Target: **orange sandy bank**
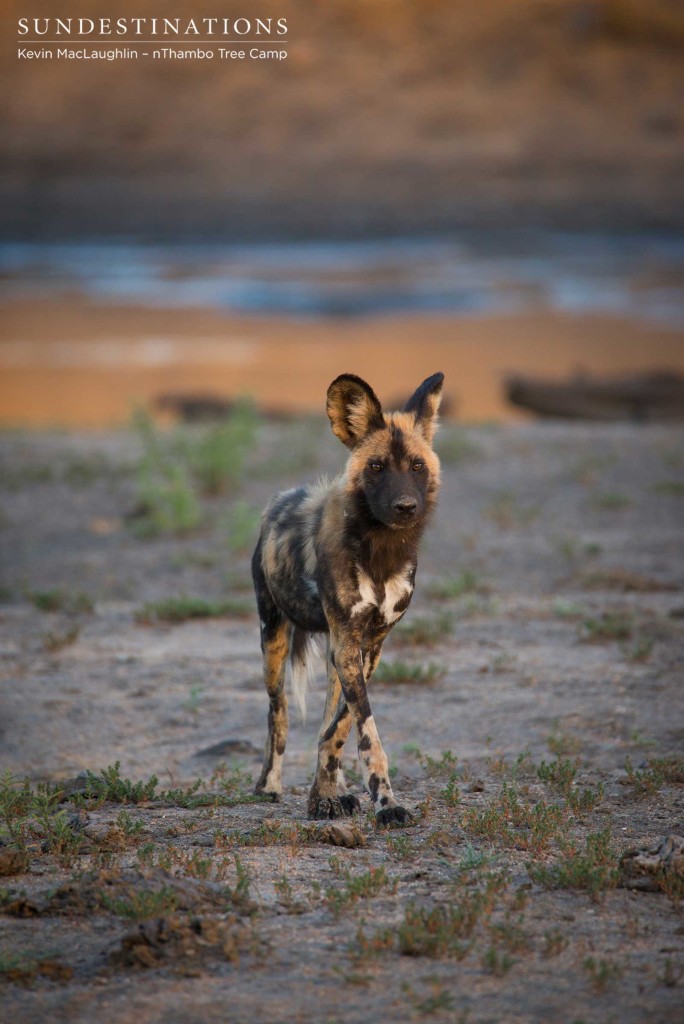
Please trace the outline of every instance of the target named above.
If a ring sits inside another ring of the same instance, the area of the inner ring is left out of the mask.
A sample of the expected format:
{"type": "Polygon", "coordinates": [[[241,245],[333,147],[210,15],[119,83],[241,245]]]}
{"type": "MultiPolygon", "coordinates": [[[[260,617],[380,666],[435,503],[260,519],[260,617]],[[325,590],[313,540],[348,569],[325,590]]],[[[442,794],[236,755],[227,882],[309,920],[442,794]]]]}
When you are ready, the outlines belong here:
{"type": "Polygon", "coordinates": [[[260,404],[303,411],[322,410],[322,398],[331,379],[340,372],[356,372],[376,385],[381,397],[390,398],[406,393],[416,382],[437,369],[444,371],[459,417],[470,420],[514,417],[502,396],[502,380],[507,371],[526,372],[560,377],[580,367],[597,374],[668,368],[684,372],[684,334],[646,324],[603,316],[567,317],[544,312],[513,316],[383,318],[347,321],[294,321],[281,318],[243,318],[203,309],[164,310],[91,304],[78,297],[59,300],[10,302],[0,312],[0,422],[11,425],[96,427],[121,423],[128,418],[133,402],[146,402],[166,390],[208,391],[225,396],[251,394],[260,404]]]}

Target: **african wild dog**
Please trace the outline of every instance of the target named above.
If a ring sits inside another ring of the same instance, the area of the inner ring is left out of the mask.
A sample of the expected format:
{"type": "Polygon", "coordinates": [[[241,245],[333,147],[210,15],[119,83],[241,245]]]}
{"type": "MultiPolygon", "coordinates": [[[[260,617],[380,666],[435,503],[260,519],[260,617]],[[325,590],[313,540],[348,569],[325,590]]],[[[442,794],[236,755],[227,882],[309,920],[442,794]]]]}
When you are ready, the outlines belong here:
{"type": "Polygon", "coordinates": [[[252,565],[260,621],[265,683],[270,701],[265,761],[255,791],[278,800],[282,792],[281,772],[288,727],[287,699],[284,686],[287,657],[292,665],[293,693],[303,711],[311,641],[316,633],[327,635],[327,699],[318,744],[318,767],[308,801],[309,818],[340,818],[360,810],[359,800],[348,791],[340,765],[342,749],[353,723],[356,727],[364,784],[372,799],[379,826],[410,824],[413,816],[395,800],[389,779],[387,758],[380,741],[367,696],[367,686],[378,663],[383,641],[410,604],[414,586],[418,544],[439,490],[439,461],[432,447],[444,376],[438,372],[423,382],[401,412],[385,413],[371,387],[358,377],[347,373],[338,377],[327,390],[327,412],[335,435],[352,451],[345,472],[333,482],[283,491],[266,507],[252,565]]]}

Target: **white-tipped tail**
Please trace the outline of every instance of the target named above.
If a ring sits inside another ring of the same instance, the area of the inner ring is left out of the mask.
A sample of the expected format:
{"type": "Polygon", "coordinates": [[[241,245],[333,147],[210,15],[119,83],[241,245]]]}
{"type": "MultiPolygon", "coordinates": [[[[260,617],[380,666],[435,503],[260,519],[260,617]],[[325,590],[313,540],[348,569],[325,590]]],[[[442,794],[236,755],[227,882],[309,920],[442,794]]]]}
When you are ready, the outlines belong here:
{"type": "Polygon", "coordinates": [[[314,678],[314,658],[319,655],[319,648],[315,637],[311,634],[295,631],[299,633],[293,646],[289,660],[289,671],[292,695],[299,709],[303,721],[306,721],[306,701],[307,691],[314,678]]]}

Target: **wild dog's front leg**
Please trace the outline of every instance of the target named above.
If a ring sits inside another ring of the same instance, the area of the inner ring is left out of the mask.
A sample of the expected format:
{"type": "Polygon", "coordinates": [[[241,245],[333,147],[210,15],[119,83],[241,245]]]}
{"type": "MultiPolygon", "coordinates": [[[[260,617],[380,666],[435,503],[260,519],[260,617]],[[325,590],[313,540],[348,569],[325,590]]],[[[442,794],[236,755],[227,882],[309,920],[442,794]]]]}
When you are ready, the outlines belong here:
{"type": "Polygon", "coordinates": [[[370,795],[376,815],[377,824],[383,828],[411,824],[414,819],[410,812],[397,803],[390,784],[388,760],[381,743],[369,704],[364,673],[363,656],[359,639],[349,634],[333,635],[333,651],[346,703],[357,730],[359,754],[365,786],[370,795]]]}
{"type": "Polygon", "coordinates": [[[287,699],[284,688],[286,663],[289,650],[291,626],[281,615],[273,614],[267,622],[262,620],[261,637],[265,683],[269,698],[268,728],[263,767],[255,788],[255,794],[269,796],[275,801],[280,800],[282,792],[282,764],[288,732],[288,716],[287,699]]]}
{"type": "Polygon", "coordinates": [[[311,819],[339,818],[352,815],[361,809],[358,799],[348,792],[341,766],[342,751],[351,727],[351,720],[328,640],[327,653],[328,688],[325,711],[318,742],[318,761],[315,781],[309,794],[308,814],[311,819]]]}

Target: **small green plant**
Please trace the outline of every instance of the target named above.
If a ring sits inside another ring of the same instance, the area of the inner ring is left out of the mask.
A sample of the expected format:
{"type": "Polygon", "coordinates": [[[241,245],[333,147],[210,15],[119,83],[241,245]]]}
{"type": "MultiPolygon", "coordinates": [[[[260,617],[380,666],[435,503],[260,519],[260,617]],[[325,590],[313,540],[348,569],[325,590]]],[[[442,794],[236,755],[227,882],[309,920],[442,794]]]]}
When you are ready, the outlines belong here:
{"type": "Polygon", "coordinates": [[[457,807],[461,801],[461,796],[458,784],[458,776],[454,772],[451,776],[445,788],[443,789],[441,794],[444,801],[448,807],[453,808],[457,807]]]}
{"type": "Polygon", "coordinates": [[[666,481],[662,481],[656,484],[653,489],[655,493],[678,497],[684,496],[684,481],[674,480],[668,480],[666,481]]]}
{"type": "Polygon", "coordinates": [[[649,796],[659,791],[664,785],[684,782],[684,758],[676,757],[649,759],[646,766],[642,769],[635,769],[629,757],[625,760],[625,770],[627,774],[626,782],[633,787],[635,795],[642,797],[649,796]]]}
{"type": "Polygon", "coordinates": [[[468,435],[463,429],[452,425],[442,431],[438,436],[435,448],[440,459],[445,465],[454,466],[473,459],[481,457],[481,449],[468,435]]]}
{"type": "Polygon", "coordinates": [[[408,645],[433,646],[452,634],[454,626],[454,619],[452,613],[443,612],[435,616],[418,616],[409,623],[402,624],[396,628],[394,635],[397,642],[408,645]]]}
{"type": "Polygon", "coordinates": [[[413,844],[409,836],[405,835],[388,835],[386,841],[387,851],[403,861],[408,860],[412,858],[415,852],[413,844]]]}
{"type": "Polygon", "coordinates": [[[616,611],[603,613],[598,617],[592,617],[584,620],[578,630],[579,640],[588,643],[598,643],[614,641],[626,641],[632,637],[634,630],[634,619],[632,614],[628,612],[616,611]]]}
{"type": "Polygon", "coordinates": [[[425,664],[411,664],[402,660],[395,659],[390,661],[383,661],[377,667],[373,677],[374,682],[382,684],[427,684],[435,682],[443,678],[446,673],[446,667],[432,662],[425,664]]]}
{"type": "Polygon", "coordinates": [[[433,581],[428,588],[428,594],[433,598],[446,600],[461,597],[465,595],[488,595],[491,591],[491,587],[486,583],[471,569],[466,569],[454,576],[449,576],[433,581]]]}
{"type": "Polygon", "coordinates": [[[498,977],[502,977],[506,975],[515,963],[506,950],[501,950],[491,944],[482,955],[482,966],[488,972],[498,977]]]}
{"type": "Polygon", "coordinates": [[[24,819],[27,815],[32,802],[33,796],[29,780],[21,780],[17,777],[12,775],[9,770],[5,770],[0,776],[0,826],[5,834],[2,839],[7,838],[14,844],[22,844],[24,839],[24,819]]]}
{"type": "Polygon", "coordinates": [[[226,529],[228,546],[231,552],[236,553],[244,552],[253,547],[257,536],[261,514],[259,509],[244,501],[236,501],[224,519],[224,525],[226,529]]]}
{"type": "Polygon", "coordinates": [[[555,617],[564,620],[569,620],[571,621],[585,618],[587,615],[585,607],[579,603],[559,598],[552,603],[552,612],[555,617]]]}
{"type": "Polygon", "coordinates": [[[138,490],[138,506],[140,513],[135,520],[134,527],[138,536],[147,538],[165,534],[183,534],[194,530],[201,522],[201,509],[188,478],[182,466],[176,465],[167,465],[156,467],[143,463],[139,471],[138,490]]]}
{"type": "Polygon", "coordinates": [[[532,880],[547,888],[586,890],[593,901],[597,901],[601,893],[616,886],[620,876],[618,856],[613,847],[610,829],[587,835],[584,851],[580,851],[572,842],[560,841],[562,856],[553,866],[528,864],[528,872],[532,880]]]}
{"type": "Polygon", "coordinates": [[[621,966],[604,958],[598,959],[592,956],[588,956],[582,962],[582,967],[588,974],[591,984],[595,991],[601,993],[610,985],[619,980],[623,974],[623,970],[621,966]]]}
{"type": "Polygon", "coordinates": [[[544,946],[542,952],[544,958],[549,959],[559,955],[567,948],[569,941],[566,935],[565,936],[558,928],[545,932],[544,937],[544,946]]]}
{"type": "Polygon", "coordinates": [[[444,750],[440,759],[434,758],[428,754],[420,756],[419,760],[428,778],[446,778],[450,779],[456,777],[458,760],[451,750],[444,750]]]}
{"type": "Polygon", "coordinates": [[[51,653],[55,653],[75,643],[80,635],[80,628],[75,625],[69,627],[63,631],[52,630],[48,631],[42,635],[43,648],[51,653]]]}
{"type": "Polygon", "coordinates": [[[184,458],[202,493],[209,495],[216,495],[236,485],[242,476],[246,460],[255,444],[258,419],[254,405],[251,401],[244,399],[236,403],[234,409],[226,420],[199,431],[180,435],[175,444],[184,458]]]}
{"type": "Polygon", "coordinates": [[[66,591],[58,588],[41,591],[31,591],[28,596],[33,605],[39,610],[45,612],[55,612],[59,611],[69,614],[92,614],[94,610],[94,602],[88,595],[80,591],[66,591]]]}
{"type": "Polygon", "coordinates": [[[622,649],[626,660],[632,663],[643,663],[649,660],[655,645],[655,638],[647,635],[639,635],[631,645],[623,644],[622,649]]]}
{"type": "Polygon", "coordinates": [[[116,821],[117,826],[121,829],[126,837],[130,838],[134,838],[140,835],[144,829],[144,822],[142,818],[135,818],[127,811],[122,809],[117,816],[116,821]]]}
{"type": "Polygon", "coordinates": [[[159,622],[175,624],[194,619],[213,618],[220,618],[228,616],[239,616],[252,614],[254,610],[253,602],[240,599],[225,599],[212,601],[201,598],[183,595],[166,599],[156,602],[149,602],[135,613],[135,618],[138,623],[147,625],[159,622]]]}
{"type": "Polygon", "coordinates": [[[233,908],[244,913],[252,913],[255,908],[255,904],[251,896],[251,879],[248,870],[242,862],[237,854],[234,854],[234,863],[236,874],[236,879],[234,887],[226,886],[225,890],[225,894],[233,908]]]}
{"type": "Polygon", "coordinates": [[[361,899],[368,899],[384,891],[395,892],[397,885],[396,880],[389,877],[386,872],[384,867],[372,868],[363,873],[355,874],[349,869],[342,868],[337,858],[331,858],[330,862],[334,873],[346,883],[342,887],[328,888],[325,893],[325,900],[334,917],[339,917],[342,911],[361,899]]]}
{"type": "Polygon", "coordinates": [[[592,495],[590,502],[592,508],[601,511],[621,511],[627,509],[632,505],[632,501],[626,495],[614,492],[601,492],[592,495]]]}
{"type": "Polygon", "coordinates": [[[142,445],[143,455],[138,468],[137,497],[136,513],[133,523],[135,530],[140,537],[149,537],[165,534],[182,534],[197,528],[201,519],[201,509],[194,492],[189,474],[183,462],[173,455],[169,448],[168,440],[162,437],[148,413],[141,408],[134,413],[133,427],[142,445]]]}
{"type": "Polygon", "coordinates": [[[183,702],[183,708],[188,711],[191,715],[196,716],[199,712],[204,691],[202,685],[198,683],[195,683],[190,686],[187,700],[183,702]]]}
{"type": "Polygon", "coordinates": [[[515,787],[505,782],[496,800],[482,810],[470,807],[465,810],[462,821],[463,827],[468,831],[500,843],[505,846],[523,848],[535,853],[542,851],[561,836],[566,823],[566,812],[561,806],[540,801],[532,806],[522,801],[515,787]]]}
{"type": "Polygon", "coordinates": [[[487,872],[480,875],[478,887],[458,890],[452,901],[429,908],[412,902],[406,907],[403,920],[397,928],[397,939],[399,950],[403,955],[439,958],[462,959],[472,948],[474,931],[480,922],[488,920],[508,882],[508,877],[505,873],[487,872]]]}
{"type": "Polygon", "coordinates": [[[413,992],[407,982],[402,987],[411,1000],[414,1007],[421,1015],[431,1015],[447,1011],[456,1011],[454,999],[450,992],[435,980],[431,985],[432,990],[430,995],[422,997],[413,992]]]}
{"type": "Polygon", "coordinates": [[[581,749],[582,744],[579,738],[573,735],[559,730],[557,722],[555,723],[552,731],[547,740],[547,745],[551,753],[558,757],[564,755],[575,754],[581,749]]]}
{"type": "Polygon", "coordinates": [[[595,790],[588,787],[582,790],[577,789],[575,783],[578,767],[578,762],[572,762],[568,759],[559,758],[554,762],[548,764],[543,760],[537,769],[537,774],[540,780],[562,795],[566,801],[566,805],[576,814],[586,813],[593,809],[603,798],[603,786],[599,784],[595,790]]]}
{"type": "Polygon", "coordinates": [[[128,918],[132,920],[144,920],[154,917],[164,917],[174,912],[178,905],[178,895],[171,887],[164,885],[157,889],[130,889],[127,896],[121,897],[115,897],[105,891],[100,894],[103,906],[116,916],[128,918]]]}
{"type": "Polygon", "coordinates": [[[86,770],[82,793],[83,799],[103,802],[126,803],[138,803],[154,800],[157,796],[158,778],[153,775],[147,782],[139,781],[135,783],[120,776],[120,761],[102,770],[99,774],[86,770]]]}

